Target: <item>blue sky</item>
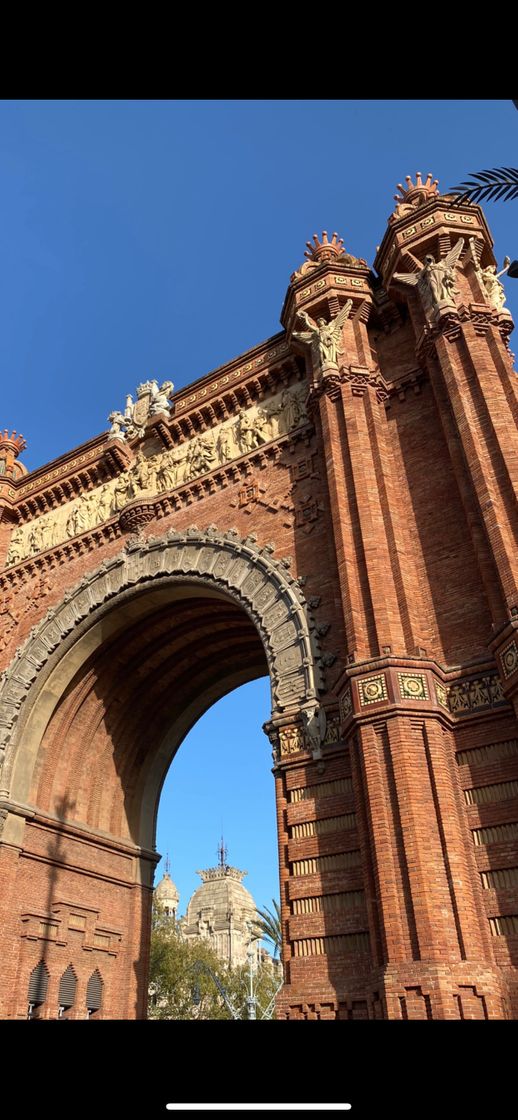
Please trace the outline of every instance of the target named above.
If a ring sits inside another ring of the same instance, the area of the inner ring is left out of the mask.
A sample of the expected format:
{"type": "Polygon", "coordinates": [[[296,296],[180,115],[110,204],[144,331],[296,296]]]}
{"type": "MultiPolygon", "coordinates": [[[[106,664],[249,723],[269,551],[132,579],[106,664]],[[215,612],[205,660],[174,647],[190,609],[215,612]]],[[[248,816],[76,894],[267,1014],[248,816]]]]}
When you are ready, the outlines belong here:
{"type": "MultiPolygon", "coordinates": [[[[2,404],[0,426],[21,430],[29,443],[23,459],[32,469],[107,428],[106,418],[144,378],[171,379],[180,388],[279,330],[279,315],[291,271],[301,263],[306,242],[316,230],[338,231],[350,251],[371,261],[385,230],[397,182],[407,174],[432,171],[444,190],[482,168],[518,164],[518,114],[510,100],[346,101],[0,101],[0,263],[2,404]]],[[[258,682],[207,714],[180,750],[165,787],[159,824],[158,849],[169,851],[183,903],[196,884],[194,869],[212,864],[222,824],[228,839],[231,860],[250,871],[247,883],[261,905],[278,893],[270,748],[259,726],[268,715],[268,688],[258,682]],[[191,799],[201,773],[206,781],[203,813],[191,799]]],[[[516,202],[485,205],[500,267],[505,254],[518,257],[518,206],[516,202]]],[[[507,281],[508,307],[518,316],[518,281],[507,281]]]]}

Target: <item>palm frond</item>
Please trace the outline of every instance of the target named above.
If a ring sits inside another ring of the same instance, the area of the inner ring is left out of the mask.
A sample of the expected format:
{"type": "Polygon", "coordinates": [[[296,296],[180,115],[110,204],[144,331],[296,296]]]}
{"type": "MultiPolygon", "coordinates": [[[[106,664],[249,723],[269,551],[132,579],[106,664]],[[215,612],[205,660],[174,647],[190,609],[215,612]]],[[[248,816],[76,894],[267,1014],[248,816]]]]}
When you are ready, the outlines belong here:
{"type": "Polygon", "coordinates": [[[482,201],[511,200],[518,197],[518,169],[505,167],[489,170],[485,170],[470,174],[473,178],[451,189],[448,193],[456,195],[453,205],[458,206],[464,202],[477,203],[482,201]]]}
{"type": "Polygon", "coordinates": [[[279,903],[275,899],[272,900],[273,906],[273,911],[266,907],[263,909],[256,908],[256,917],[253,930],[253,935],[258,940],[264,938],[272,942],[274,949],[274,956],[279,952],[282,946],[281,920],[279,903]]]}

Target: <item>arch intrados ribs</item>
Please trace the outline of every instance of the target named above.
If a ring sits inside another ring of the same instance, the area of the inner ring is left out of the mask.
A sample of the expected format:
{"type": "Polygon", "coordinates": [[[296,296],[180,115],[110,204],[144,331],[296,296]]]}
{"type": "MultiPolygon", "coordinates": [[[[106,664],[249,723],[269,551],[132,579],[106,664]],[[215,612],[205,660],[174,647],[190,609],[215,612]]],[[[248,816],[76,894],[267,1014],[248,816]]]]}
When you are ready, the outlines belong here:
{"type": "MultiPolygon", "coordinates": [[[[114,757],[118,754],[117,749],[118,741],[124,740],[124,751],[120,758],[119,777],[123,783],[135,767],[139,755],[145,750],[146,755],[152,739],[160,740],[174,722],[177,712],[178,701],[175,702],[175,692],[181,696],[182,708],[188,708],[199,695],[203,712],[203,694],[209,691],[213,684],[222,681],[222,696],[225,692],[224,683],[235,665],[245,666],[247,660],[254,676],[258,666],[257,655],[259,643],[245,638],[242,642],[240,632],[227,631],[220,640],[212,644],[209,655],[188,664],[179,675],[175,654],[156,671],[150,686],[147,679],[143,680],[138,690],[131,690],[137,717],[133,716],[130,727],[125,726],[128,720],[128,713],[121,709],[118,724],[110,730],[110,738],[114,745],[114,757]],[[162,696],[165,690],[170,688],[172,694],[170,704],[164,704],[158,709],[154,707],[155,698],[162,696]],[[222,659],[220,655],[228,646],[230,641],[237,647],[229,660],[222,659]],[[218,670],[214,672],[211,659],[214,655],[218,657],[218,670]],[[139,700],[142,696],[147,703],[140,705],[139,700]]],[[[261,648],[261,657],[266,675],[268,666],[261,648]]],[[[193,723],[200,717],[195,715],[193,723]]]]}
{"type": "MultiPolygon", "coordinates": [[[[229,622],[236,622],[235,617],[228,616],[217,629],[211,628],[212,643],[204,647],[203,654],[196,655],[200,637],[198,631],[193,635],[190,628],[179,634],[175,632],[165,646],[163,659],[159,665],[154,664],[145,672],[148,655],[154,656],[155,652],[164,647],[164,643],[158,638],[128,663],[121,663],[108,679],[108,691],[98,695],[99,705],[97,718],[85,730],[84,737],[88,738],[95,733],[99,724],[108,716],[115,700],[118,708],[125,699],[132,700],[133,710],[140,709],[146,719],[146,706],[141,707],[139,701],[142,695],[147,701],[147,706],[153,706],[156,694],[163,692],[165,677],[183,693],[184,686],[196,680],[197,670],[202,672],[204,664],[231,644],[239,648],[218,664],[231,667],[233,661],[238,661],[243,652],[250,652],[256,660],[259,650],[267,673],[266,659],[259,639],[250,627],[234,626],[230,629],[229,622]],[[138,666],[140,670],[136,688],[134,671],[138,666]],[[184,654],[182,661],[178,661],[178,646],[184,654]],[[185,636],[190,632],[190,644],[185,646],[185,636]]],[[[100,686],[105,665],[98,662],[90,667],[86,689],[82,680],[72,682],[70,688],[80,689],[80,696],[72,712],[67,707],[55,728],[49,723],[48,734],[52,742],[57,735],[62,736],[79,714],[80,708],[100,686]]],[[[103,655],[103,661],[112,660],[114,653],[103,655]]],[[[114,728],[111,733],[115,739],[118,730],[114,728]]]]}
{"type": "MultiPolygon", "coordinates": [[[[196,599],[184,603],[181,627],[166,631],[172,614],[176,620],[175,604],[167,611],[159,610],[153,617],[160,630],[139,654],[138,647],[146,633],[145,621],[140,620],[110,644],[110,648],[96,651],[92,656],[87,674],[88,688],[77,676],[68,688],[80,690],[79,704],[73,703],[73,712],[67,703],[58,720],[47,728],[47,747],[75,741],[71,730],[83,707],[97,687],[107,665],[113,666],[114,658],[118,661],[116,671],[108,677],[110,691],[101,696],[82,732],[81,739],[67,757],[67,775],[71,772],[83,755],[87,766],[84,744],[92,744],[103,722],[115,714],[116,724],[109,727],[105,749],[99,743],[97,749],[108,757],[115,755],[119,780],[124,787],[132,782],[136,769],[148,755],[153,740],[160,741],[176,716],[168,702],[157,705],[166,692],[172,699],[179,694],[186,708],[219,678],[227,678],[235,663],[249,668],[248,680],[267,672],[267,663],[259,636],[246,615],[237,607],[219,601],[207,624],[203,600],[196,599]],[[148,664],[162,648],[167,656],[159,666],[148,664]],[[139,667],[140,671],[137,690],[133,670],[139,667]],[[178,648],[185,654],[182,663],[178,663],[178,648]],[[201,636],[211,631],[211,645],[201,636]],[[196,657],[196,648],[204,649],[201,657],[196,657]],[[217,674],[213,673],[212,662],[218,665],[217,674]],[[116,658],[122,648],[122,659],[116,658]],[[117,700],[117,711],[112,710],[117,700]]],[[[101,799],[103,766],[99,756],[97,769],[97,793],[95,776],[87,799],[89,821],[97,814],[95,803],[101,799]]],[[[52,778],[48,789],[48,768],[41,781],[40,792],[45,801],[54,793],[52,778]]],[[[61,766],[54,771],[56,780],[62,784],[66,776],[61,766]]]]}
{"type": "MultiPolygon", "coordinates": [[[[192,616],[166,633],[154,634],[150,639],[148,621],[155,624],[161,620],[164,631],[169,620],[167,614],[161,609],[152,615],[131,624],[128,629],[108,639],[102,647],[95,651],[69,684],[49,724],[46,735],[50,734],[52,742],[56,735],[63,736],[70,725],[77,716],[82,705],[102,679],[108,665],[110,672],[105,678],[112,683],[111,692],[104,696],[104,704],[100,720],[113,702],[113,696],[121,697],[120,673],[129,680],[123,691],[136,695],[134,670],[139,669],[157,653],[163,651],[162,666],[153,667],[153,672],[159,671],[167,658],[171,660],[182,646],[186,655],[183,660],[188,660],[190,649],[200,642],[201,634],[198,630],[193,633],[192,616]],[[130,652],[132,644],[136,646],[135,655],[129,663],[124,661],[124,653],[130,652]],[[55,722],[59,711],[60,715],[59,723],[55,722]],[[68,706],[69,702],[73,704],[72,710],[68,706]]],[[[218,610],[216,619],[212,617],[203,630],[208,629],[213,636],[223,628],[227,636],[237,639],[246,633],[264,654],[259,636],[246,614],[229,602],[224,606],[232,609],[218,610]],[[231,633],[228,628],[232,624],[234,628],[231,633]]],[[[185,606],[201,602],[197,599],[183,602],[185,606]]],[[[210,600],[219,607],[225,605],[219,600],[210,600]]]]}
{"type": "MultiPolygon", "coordinates": [[[[128,684],[128,692],[134,700],[134,715],[131,738],[141,743],[144,739],[148,742],[152,735],[160,736],[174,720],[178,703],[175,693],[181,697],[182,707],[188,707],[195,698],[219,680],[224,681],[236,665],[242,666],[245,658],[252,668],[258,665],[258,645],[236,631],[228,631],[212,644],[209,655],[186,664],[180,671],[174,654],[156,671],[153,680],[143,679],[137,691],[128,684]],[[154,703],[168,689],[172,689],[170,702],[157,708],[154,703]],[[221,657],[230,642],[234,643],[235,649],[231,657],[227,659],[221,657]],[[215,672],[211,658],[218,656],[218,666],[215,672]],[[139,704],[141,698],[145,703],[139,704]]],[[[123,766],[131,764],[131,743],[128,737],[127,712],[122,709],[116,727],[110,728],[110,736],[116,747],[119,736],[124,737],[127,745],[121,760],[123,766]]],[[[268,672],[266,661],[263,654],[264,672],[268,672]]]]}

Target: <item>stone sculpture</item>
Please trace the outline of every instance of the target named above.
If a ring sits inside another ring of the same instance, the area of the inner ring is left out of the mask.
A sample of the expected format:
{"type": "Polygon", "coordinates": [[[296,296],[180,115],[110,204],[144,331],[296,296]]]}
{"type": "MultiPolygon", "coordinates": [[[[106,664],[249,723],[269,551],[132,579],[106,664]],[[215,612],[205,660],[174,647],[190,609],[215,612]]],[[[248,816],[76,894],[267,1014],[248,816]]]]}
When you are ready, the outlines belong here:
{"type": "MultiPolygon", "coordinates": [[[[145,492],[155,494],[171,490],[233,460],[237,457],[254,451],[270,441],[285,435],[302,424],[306,416],[305,400],[308,388],[303,384],[285,389],[263,402],[260,408],[256,406],[242,412],[237,419],[226,422],[185,441],[178,446],[150,456],[140,447],[131,466],[112,479],[74,501],[13,529],[6,562],[7,567],[92,529],[122,511],[129,501],[145,492]]],[[[140,424],[152,398],[156,402],[171,383],[164,383],[159,389],[156,382],[139,386],[137,403],[128,395],[124,416],[121,412],[109,414],[113,426],[108,438],[124,438],[123,425],[128,437],[135,419],[140,424]],[[153,384],[157,387],[153,398],[153,384]]]]}
{"type": "Polygon", "coordinates": [[[292,337],[311,347],[311,351],[314,371],[322,372],[329,368],[338,369],[338,355],[341,351],[340,343],[342,328],[349,315],[352,305],[352,300],[348,299],[337,316],[328,323],[321,316],[315,323],[305,311],[299,312],[298,317],[306,326],[306,331],[294,331],[292,337]]]}
{"type": "Polygon", "coordinates": [[[499,278],[506,273],[511,262],[510,257],[506,256],[504,260],[504,268],[498,273],[495,264],[482,268],[479,263],[476,247],[476,242],[474,238],[470,238],[469,242],[476,273],[480,283],[489,303],[498,311],[502,310],[506,301],[506,296],[504,288],[499,278]]]}
{"type": "Polygon", "coordinates": [[[412,287],[417,287],[425,313],[430,318],[434,318],[443,304],[455,307],[455,295],[459,294],[455,286],[455,268],[464,247],[464,239],[460,238],[452,249],[443,257],[436,261],[432,254],[426,254],[423,267],[417,272],[409,274],[395,273],[393,279],[412,287]]]}

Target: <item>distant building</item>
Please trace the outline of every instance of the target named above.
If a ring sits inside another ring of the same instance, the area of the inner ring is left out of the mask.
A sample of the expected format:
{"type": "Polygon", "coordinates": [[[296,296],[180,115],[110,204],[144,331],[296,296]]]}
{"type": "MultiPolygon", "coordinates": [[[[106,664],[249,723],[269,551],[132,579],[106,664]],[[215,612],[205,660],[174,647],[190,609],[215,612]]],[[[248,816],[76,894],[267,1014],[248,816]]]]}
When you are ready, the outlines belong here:
{"type": "Polygon", "coordinates": [[[242,881],[247,872],[231,866],[226,862],[226,851],[223,846],[219,850],[220,858],[218,866],[197,871],[203,881],[189,899],[185,916],[178,920],[179,893],[167,869],[155,890],[155,898],[160,904],[164,912],[177,922],[182,936],[188,940],[202,939],[208,942],[220,960],[231,967],[247,964],[247,955],[252,945],[256,965],[270,959],[269,955],[260,945],[260,940],[252,940],[252,928],[257,918],[255,901],[251,894],[243,885],[242,881]]]}
{"type": "Polygon", "coordinates": [[[170,876],[168,868],[167,868],[162,878],[158,884],[154,892],[155,900],[159,903],[164,914],[177,921],[179,898],[179,893],[177,888],[170,876]]]}
{"type": "MultiPolygon", "coordinates": [[[[241,884],[246,872],[220,862],[218,866],[196,872],[202,877],[202,884],[194,893],[189,901],[186,914],[181,923],[182,935],[188,939],[203,938],[209,942],[220,960],[232,967],[246,964],[251,940],[251,928],[256,919],[256,906],[252,894],[241,884]]],[[[261,958],[260,943],[253,940],[252,945],[258,964],[261,958]]]]}

